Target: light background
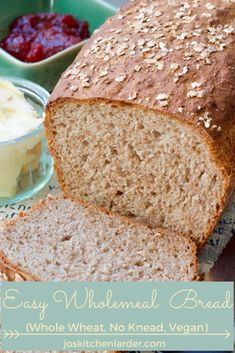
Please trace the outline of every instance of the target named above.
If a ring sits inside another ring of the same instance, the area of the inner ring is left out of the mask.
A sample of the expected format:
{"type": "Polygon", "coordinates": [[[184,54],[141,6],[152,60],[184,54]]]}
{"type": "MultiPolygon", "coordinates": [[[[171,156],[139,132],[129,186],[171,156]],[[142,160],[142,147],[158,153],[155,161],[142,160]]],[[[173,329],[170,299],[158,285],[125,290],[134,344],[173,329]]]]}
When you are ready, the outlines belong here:
{"type": "Polygon", "coordinates": [[[130,2],[127,0],[107,0],[105,1],[109,2],[114,5],[118,7],[124,4],[130,2]]]}

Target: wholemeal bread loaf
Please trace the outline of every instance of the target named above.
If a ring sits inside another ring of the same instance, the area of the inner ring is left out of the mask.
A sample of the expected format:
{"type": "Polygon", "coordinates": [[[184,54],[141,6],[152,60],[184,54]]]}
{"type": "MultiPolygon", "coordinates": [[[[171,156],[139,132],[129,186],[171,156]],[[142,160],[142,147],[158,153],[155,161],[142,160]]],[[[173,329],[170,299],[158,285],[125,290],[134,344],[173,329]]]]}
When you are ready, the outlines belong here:
{"type": "Polygon", "coordinates": [[[235,49],[234,41],[235,3],[231,0],[189,0],[184,2],[176,0],[142,0],[132,2],[104,24],[94,35],[62,77],[54,91],[47,109],[45,124],[51,152],[54,157],[58,178],[65,194],[73,198],[79,198],[112,211],[131,216],[155,226],[160,226],[193,238],[201,247],[211,233],[223,211],[234,187],[235,145],[235,49]]]}
{"type": "Polygon", "coordinates": [[[184,281],[197,279],[197,268],[196,247],[192,241],[182,236],[161,232],[146,226],[137,224],[124,218],[120,218],[67,199],[59,198],[50,198],[46,201],[42,201],[26,214],[22,214],[13,221],[9,221],[0,225],[1,252],[0,261],[0,270],[4,271],[8,268],[16,272],[21,276],[33,280],[51,281],[56,280],[103,281],[129,281],[152,280],[169,280],[184,281]]]}

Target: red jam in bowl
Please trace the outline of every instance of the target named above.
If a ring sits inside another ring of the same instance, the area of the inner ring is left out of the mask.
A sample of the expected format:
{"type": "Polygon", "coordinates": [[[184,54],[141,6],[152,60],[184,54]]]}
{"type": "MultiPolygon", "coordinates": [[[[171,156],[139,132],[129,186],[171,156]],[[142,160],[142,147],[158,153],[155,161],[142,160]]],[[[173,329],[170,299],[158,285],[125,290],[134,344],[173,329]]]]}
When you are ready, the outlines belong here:
{"type": "Polygon", "coordinates": [[[16,18],[10,26],[10,31],[7,37],[0,41],[0,47],[18,59],[25,62],[37,62],[49,57],[67,48],[80,42],[89,37],[89,24],[85,21],[78,21],[73,16],[69,15],[53,13],[39,13],[37,14],[31,14],[16,18]]]}

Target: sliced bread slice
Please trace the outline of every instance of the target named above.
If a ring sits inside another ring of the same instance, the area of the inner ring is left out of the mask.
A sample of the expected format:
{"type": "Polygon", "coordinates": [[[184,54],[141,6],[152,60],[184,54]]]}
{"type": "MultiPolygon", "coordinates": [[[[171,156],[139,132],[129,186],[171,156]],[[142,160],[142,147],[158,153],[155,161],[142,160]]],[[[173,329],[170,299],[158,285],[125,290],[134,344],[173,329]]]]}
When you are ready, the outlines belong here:
{"type": "Polygon", "coordinates": [[[168,232],[160,231],[124,218],[109,214],[81,203],[64,198],[50,198],[45,201],[41,201],[27,213],[22,214],[14,220],[3,223],[0,227],[1,253],[0,262],[6,264],[21,275],[25,276],[29,279],[46,281],[61,280],[100,281],[128,281],[151,280],[165,280],[188,281],[197,279],[197,264],[196,247],[193,242],[185,237],[168,232]]]}
{"type": "Polygon", "coordinates": [[[0,271],[0,282],[10,282],[8,281],[21,282],[25,280],[18,274],[12,271],[8,271],[5,267],[5,272],[3,271],[4,270],[0,271]]]}

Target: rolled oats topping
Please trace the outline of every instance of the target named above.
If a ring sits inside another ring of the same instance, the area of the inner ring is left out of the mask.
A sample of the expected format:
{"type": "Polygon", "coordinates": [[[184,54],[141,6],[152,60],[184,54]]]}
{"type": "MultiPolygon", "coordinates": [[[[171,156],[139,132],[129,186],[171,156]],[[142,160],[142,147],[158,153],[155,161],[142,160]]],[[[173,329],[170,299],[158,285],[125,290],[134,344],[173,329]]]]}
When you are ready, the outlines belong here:
{"type": "Polygon", "coordinates": [[[76,96],[108,98],[130,102],[135,101],[141,105],[147,106],[152,109],[162,107],[170,113],[179,114],[210,131],[217,132],[222,128],[220,121],[228,118],[235,109],[234,83],[235,49],[235,4],[233,0],[188,0],[184,2],[177,0],[136,0],[122,9],[96,32],[88,43],[82,50],[78,58],[64,74],[62,79],[66,81],[65,92],[73,92],[76,96]],[[200,112],[204,111],[209,113],[209,118],[200,112]],[[209,123],[212,116],[214,123],[209,123]],[[230,93],[231,99],[227,99],[230,93]],[[199,111],[198,105],[202,107],[199,111]]]}

